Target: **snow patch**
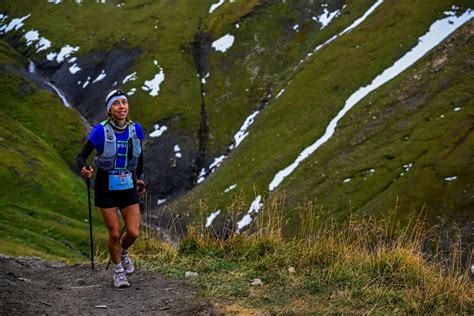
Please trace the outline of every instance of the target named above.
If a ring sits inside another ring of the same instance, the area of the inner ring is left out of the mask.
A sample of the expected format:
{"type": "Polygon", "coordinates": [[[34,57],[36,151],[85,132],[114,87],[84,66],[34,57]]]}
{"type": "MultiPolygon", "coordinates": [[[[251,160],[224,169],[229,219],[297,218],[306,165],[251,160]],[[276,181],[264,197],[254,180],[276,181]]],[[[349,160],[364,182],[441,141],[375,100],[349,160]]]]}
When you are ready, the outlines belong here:
{"type": "Polygon", "coordinates": [[[236,186],[238,185],[234,184],[232,185],[231,185],[223,191],[225,192],[223,193],[227,193],[236,188],[236,186]]]}
{"type": "Polygon", "coordinates": [[[218,3],[212,4],[209,10],[209,14],[213,13],[216,9],[224,3],[224,0],[219,0],[218,3]]]}
{"type": "Polygon", "coordinates": [[[281,89],[277,95],[276,94],[275,99],[279,98],[285,91],[284,87],[283,89],[281,89]]]}
{"type": "Polygon", "coordinates": [[[321,24],[321,29],[323,29],[328,25],[330,24],[333,19],[340,15],[340,11],[338,10],[332,11],[334,12],[329,12],[327,8],[325,6],[323,13],[319,18],[315,19],[315,17],[313,17],[313,19],[321,24]]]}
{"type": "Polygon", "coordinates": [[[91,77],[89,75],[86,81],[83,85],[82,88],[84,89],[89,85],[91,77]]]}
{"type": "Polygon", "coordinates": [[[154,127],[155,130],[151,133],[148,135],[151,137],[159,137],[168,129],[167,126],[164,125],[160,127],[160,125],[159,124],[155,124],[154,127]]]}
{"type": "MultiPolygon", "coordinates": [[[[59,63],[61,63],[67,58],[79,50],[79,46],[73,47],[69,45],[65,45],[67,46],[62,47],[60,51],[57,55],[56,57],[56,61],[59,63]]],[[[50,56],[49,53],[48,56],[50,56]]]]}
{"type": "Polygon", "coordinates": [[[39,40],[39,33],[38,31],[33,29],[24,34],[24,38],[27,40],[26,45],[29,46],[34,42],[39,40]]]}
{"type": "Polygon", "coordinates": [[[206,228],[210,227],[215,218],[220,214],[221,210],[216,210],[218,211],[213,212],[207,217],[205,226],[206,228]]]}
{"type": "Polygon", "coordinates": [[[107,75],[105,71],[106,70],[102,70],[100,74],[96,77],[97,78],[93,80],[92,83],[93,84],[104,79],[107,75]]]}
{"type": "Polygon", "coordinates": [[[205,76],[201,78],[201,82],[202,84],[206,84],[207,82],[206,78],[207,79],[209,77],[210,73],[208,72],[205,76]]]}
{"type": "Polygon", "coordinates": [[[225,52],[233,45],[235,38],[232,34],[231,36],[229,33],[225,35],[212,43],[212,46],[216,51],[225,52]]]}
{"type": "Polygon", "coordinates": [[[249,214],[254,213],[258,213],[263,205],[262,200],[262,196],[260,195],[255,198],[255,199],[251,204],[251,205],[248,211],[249,214]]]}
{"type": "Polygon", "coordinates": [[[383,3],[383,0],[377,0],[364,14],[363,16],[357,19],[349,26],[338,35],[343,35],[351,31],[363,22],[364,22],[367,17],[372,13],[374,12],[377,7],[383,3]]]}
{"type": "Polygon", "coordinates": [[[205,168],[201,169],[201,171],[197,178],[197,182],[198,184],[205,180],[207,174],[215,172],[216,169],[221,166],[222,162],[228,157],[226,155],[222,155],[220,156],[215,158],[213,162],[211,163],[207,169],[205,168]]]}
{"type": "MultiPolygon", "coordinates": [[[[474,11],[469,9],[458,17],[450,17],[441,19],[433,23],[425,34],[419,38],[418,44],[398,60],[390,67],[386,69],[379,75],[368,85],[359,89],[350,96],[346,101],[342,109],[330,122],[323,135],[312,144],[302,151],[293,163],[277,173],[269,185],[269,190],[272,191],[279,186],[282,181],[298,167],[300,163],[316,151],[317,149],[331,138],[335,132],[336,127],[338,123],[350,109],[371,92],[397,76],[425,55],[429,51],[436,46],[459,27],[474,17],[474,11]]],[[[384,1],[380,0],[372,7],[384,1]]]]}
{"type": "Polygon", "coordinates": [[[173,149],[175,153],[175,157],[177,158],[181,158],[182,157],[181,150],[180,146],[177,144],[176,144],[173,149]]]}
{"type": "Polygon", "coordinates": [[[47,60],[52,61],[56,59],[57,55],[58,54],[54,52],[50,52],[52,53],[47,54],[47,60]]]}
{"type": "Polygon", "coordinates": [[[81,68],[75,63],[74,62],[73,66],[69,67],[69,72],[70,70],[71,74],[74,74],[81,70],[81,68]]]}
{"type": "Polygon", "coordinates": [[[51,41],[49,39],[42,37],[40,37],[40,39],[36,45],[36,52],[41,52],[42,50],[46,50],[50,48],[51,48],[51,41]]]}
{"type": "Polygon", "coordinates": [[[407,173],[411,168],[412,168],[413,164],[414,163],[411,163],[403,165],[403,167],[407,173]]]}
{"type": "Polygon", "coordinates": [[[238,232],[243,228],[247,226],[252,222],[252,218],[250,214],[245,214],[241,220],[237,222],[237,230],[238,232]]]}
{"type": "Polygon", "coordinates": [[[215,158],[213,162],[209,167],[209,170],[211,170],[211,172],[215,172],[213,171],[220,166],[225,159],[226,157],[225,155],[221,155],[221,156],[215,158]]]}
{"type": "Polygon", "coordinates": [[[0,27],[0,34],[4,34],[9,32],[13,30],[18,30],[23,27],[24,23],[22,23],[32,15],[30,14],[20,18],[15,18],[10,21],[11,22],[7,24],[0,27]]]}
{"type": "Polygon", "coordinates": [[[242,219],[238,222],[237,223],[237,232],[240,232],[242,228],[246,227],[247,226],[252,222],[252,218],[251,214],[256,213],[258,213],[263,205],[262,201],[262,197],[263,196],[259,195],[254,200],[251,204],[251,205],[246,215],[244,215],[242,219]]]}
{"type": "Polygon", "coordinates": [[[126,84],[127,82],[136,80],[137,79],[136,72],[132,72],[134,73],[128,75],[123,79],[122,84],[126,84]]]}
{"type": "Polygon", "coordinates": [[[248,135],[248,129],[254,122],[260,111],[256,111],[246,118],[246,119],[242,125],[239,130],[234,136],[234,143],[235,144],[231,145],[231,150],[237,148],[240,144],[248,135]]]}
{"type": "MultiPolygon", "coordinates": [[[[351,31],[363,22],[379,5],[383,3],[383,0],[378,0],[359,18],[354,21],[354,22],[341,32],[338,34],[333,36],[323,43],[317,46],[313,51],[313,53],[319,50],[325,46],[332,42],[337,38],[351,31]]],[[[312,55],[307,54],[310,56],[312,55]]],[[[318,21],[319,23],[319,18],[318,21]]]]}
{"type": "Polygon", "coordinates": [[[127,93],[128,96],[131,96],[135,94],[136,90],[136,88],[131,88],[127,93]]]}
{"type": "Polygon", "coordinates": [[[165,75],[162,67],[159,66],[158,62],[154,59],[154,64],[158,67],[159,71],[159,73],[155,75],[153,79],[145,81],[143,87],[142,85],[142,90],[149,91],[150,96],[155,97],[159,94],[160,88],[161,83],[165,80],[165,75]]]}

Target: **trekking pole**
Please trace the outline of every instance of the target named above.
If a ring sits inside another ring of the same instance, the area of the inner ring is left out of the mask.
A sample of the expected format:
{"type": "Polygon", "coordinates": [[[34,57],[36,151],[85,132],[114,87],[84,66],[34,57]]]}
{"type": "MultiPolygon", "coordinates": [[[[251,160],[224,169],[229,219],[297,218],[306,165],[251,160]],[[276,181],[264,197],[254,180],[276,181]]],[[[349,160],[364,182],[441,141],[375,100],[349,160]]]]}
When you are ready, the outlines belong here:
{"type": "MultiPolygon", "coordinates": [[[[124,233],[126,228],[125,223],[123,227],[124,228],[122,228],[120,236],[120,241],[124,233]]],[[[110,264],[112,260],[112,258],[110,257],[107,265],[105,270],[108,270],[110,264]]]]}
{"type": "MultiPolygon", "coordinates": [[[[87,182],[88,198],[89,219],[90,237],[91,258],[91,269],[94,270],[94,266],[93,243],[92,222],[91,209],[90,187],[91,187],[90,178],[86,178],[87,182]]],[[[89,167],[86,167],[88,171],[89,169],[90,171],[89,167]]]]}

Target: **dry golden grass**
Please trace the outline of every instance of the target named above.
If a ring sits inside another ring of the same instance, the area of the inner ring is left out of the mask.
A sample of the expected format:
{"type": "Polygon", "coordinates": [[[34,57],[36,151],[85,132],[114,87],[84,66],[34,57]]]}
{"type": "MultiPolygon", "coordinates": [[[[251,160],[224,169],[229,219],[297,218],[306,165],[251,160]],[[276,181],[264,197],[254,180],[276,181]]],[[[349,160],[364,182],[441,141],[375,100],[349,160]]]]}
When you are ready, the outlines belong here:
{"type": "Polygon", "coordinates": [[[135,252],[141,265],[181,278],[186,270],[199,272],[199,277],[190,281],[203,295],[224,299],[230,303],[224,312],[241,314],[262,312],[279,313],[327,313],[331,312],[352,313],[473,313],[473,289],[466,263],[461,260],[462,248],[459,242],[448,255],[425,249],[424,243],[433,232],[425,229],[423,221],[415,217],[402,226],[395,220],[395,211],[382,218],[351,216],[343,222],[337,220],[314,203],[308,203],[295,210],[299,215],[301,228],[297,237],[284,236],[283,232],[288,219],[283,212],[284,195],[276,192],[270,201],[266,201],[252,225],[242,232],[237,232],[235,224],[248,207],[238,196],[228,208],[223,226],[207,229],[202,226],[190,227],[177,248],[155,238],[148,238],[138,243],[135,252]],[[262,287],[251,286],[251,280],[258,277],[264,282],[262,287]],[[295,268],[293,273],[287,272],[290,267],[295,268]]]}

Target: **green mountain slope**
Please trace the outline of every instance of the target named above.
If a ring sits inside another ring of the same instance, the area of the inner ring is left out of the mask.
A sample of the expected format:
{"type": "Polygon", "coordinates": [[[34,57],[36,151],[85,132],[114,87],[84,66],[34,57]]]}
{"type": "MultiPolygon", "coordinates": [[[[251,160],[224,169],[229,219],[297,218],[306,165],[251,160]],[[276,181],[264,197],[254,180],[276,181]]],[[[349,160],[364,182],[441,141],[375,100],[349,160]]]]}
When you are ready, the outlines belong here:
{"type": "Polygon", "coordinates": [[[470,164],[474,140],[471,134],[473,128],[472,121],[474,100],[472,90],[474,73],[467,63],[474,48],[472,41],[472,31],[474,27],[472,23],[463,28],[441,46],[414,67],[360,103],[340,125],[334,138],[315,155],[303,163],[297,171],[284,183],[283,188],[289,192],[289,200],[294,201],[309,195],[319,196],[332,209],[345,202],[360,210],[373,213],[383,209],[393,208],[397,199],[399,207],[406,211],[413,209],[420,210],[424,208],[431,218],[457,218],[461,223],[467,219],[472,220],[473,195],[472,182],[474,170],[470,164]],[[290,189],[296,185],[313,189],[295,191],[290,189]],[[346,178],[351,181],[343,183],[346,178]]]}
{"type": "MultiPolygon", "coordinates": [[[[16,1],[0,5],[0,12],[12,17],[31,15],[25,22],[25,30],[34,29],[52,42],[52,48],[32,55],[33,48],[25,48],[36,62],[45,58],[48,52],[60,50],[62,46],[69,45],[80,48],[75,56],[83,56],[99,52],[108,52],[117,46],[129,50],[139,47],[142,53],[129,72],[137,72],[139,83],[131,81],[121,87],[127,91],[133,87],[139,91],[130,99],[135,109],[133,116],[145,126],[150,126],[160,119],[183,113],[183,118],[177,128],[196,129],[199,124],[199,103],[194,101],[199,99],[199,83],[194,72],[192,56],[181,50],[184,43],[192,42],[197,25],[197,18],[191,18],[206,13],[205,7],[195,1],[184,1],[178,6],[169,5],[165,2],[147,1],[129,1],[122,7],[117,7],[117,3],[100,4],[93,1],[87,1],[79,5],[70,0],[56,5],[43,1],[32,4],[28,1],[16,1]],[[159,100],[150,97],[141,87],[145,80],[151,80],[155,74],[159,72],[159,68],[153,63],[155,59],[164,70],[166,80],[162,86],[159,100]]],[[[123,73],[121,80],[130,73],[123,73]]],[[[99,66],[105,67],[105,62],[99,66]]],[[[19,41],[27,42],[24,38],[19,41]]]]}
{"type": "MultiPolygon", "coordinates": [[[[206,102],[209,118],[209,149],[214,157],[222,154],[233,140],[234,135],[249,114],[266,104],[270,95],[275,96],[283,84],[292,78],[296,72],[295,67],[317,46],[341,31],[367,10],[371,3],[366,1],[351,1],[341,15],[321,31],[320,24],[315,22],[311,17],[323,14],[322,1],[315,1],[310,3],[300,4],[293,2],[265,2],[251,11],[247,16],[244,11],[236,17],[235,7],[231,3],[227,3],[206,19],[207,27],[215,36],[231,34],[237,38],[227,53],[214,52],[209,57],[209,75],[206,86],[206,102]]],[[[345,3],[344,1],[329,2],[328,11],[333,12],[342,8],[345,3]]]]}
{"type": "MultiPolygon", "coordinates": [[[[310,17],[322,14],[321,0],[308,5],[300,5],[289,3],[276,3],[265,1],[238,1],[234,3],[225,3],[210,15],[207,11],[213,2],[181,1],[173,6],[165,1],[150,2],[135,0],[120,6],[120,2],[108,2],[104,4],[86,2],[79,5],[69,0],[56,5],[41,1],[33,5],[26,1],[6,2],[0,5],[0,11],[8,16],[17,18],[29,15],[21,31],[6,33],[6,38],[17,43],[16,48],[36,61],[42,61],[50,51],[58,51],[67,44],[80,49],[73,55],[80,57],[99,52],[106,52],[118,47],[128,50],[139,48],[141,53],[127,74],[123,72],[121,79],[133,72],[137,72],[137,79],[118,86],[127,91],[135,87],[136,93],[130,96],[134,117],[149,129],[154,123],[179,116],[176,125],[172,126],[174,133],[182,132],[198,141],[197,134],[201,120],[200,107],[200,82],[193,55],[193,46],[201,17],[207,50],[205,57],[209,74],[205,90],[209,133],[207,141],[207,161],[211,162],[214,156],[225,151],[246,116],[257,107],[263,98],[273,91],[290,75],[294,66],[313,48],[341,30],[364,12],[372,3],[358,0],[350,2],[342,15],[325,29],[319,31],[320,24],[313,22],[310,17]],[[26,47],[26,39],[18,36],[33,28],[52,42],[52,48],[35,53],[33,46],[26,47]],[[154,63],[155,59],[163,70],[165,77],[157,97],[151,97],[142,87],[144,81],[152,79],[159,69],[154,63]],[[210,48],[211,42],[230,32],[237,38],[229,53],[222,53],[210,48]],[[301,24],[299,33],[294,31],[293,26],[301,24]]],[[[340,8],[345,2],[337,1],[329,5],[330,12],[340,8]]],[[[82,75],[80,70],[76,76],[82,75]]]]}
{"type": "MultiPolygon", "coordinates": [[[[182,213],[190,213],[191,220],[200,220],[195,211],[203,198],[212,211],[224,208],[241,189],[248,204],[258,195],[268,196],[269,184],[277,172],[290,165],[303,150],[321,136],[349,97],[361,87],[365,86],[417,44],[419,37],[426,33],[433,22],[446,16],[447,11],[465,12],[471,4],[468,0],[439,0],[428,3],[405,0],[272,1],[262,0],[225,1],[211,14],[208,9],[218,1],[110,1],[105,3],[65,1],[58,4],[20,0],[0,2],[1,26],[15,17],[27,16],[22,27],[2,35],[2,63],[26,70],[29,58],[38,66],[40,75],[49,80],[55,80],[71,98],[71,102],[93,123],[102,117],[102,94],[114,85],[130,92],[131,113],[144,127],[148,136],[158,124],[169,127],[163,137],[147,137],[147,179],[155,201],[163,198],[174,199],[182,213]],[[34,29],[51,41],[52,47],[39,52],[25,40],[24,33],[34,29]],[[235,142],[234,136],[249,115],[260,111],[246,138],[236,149],[230,150],[235,142]],[[66,44],[80,49],[61,63],[47,60],[47,54],[60,50],[66,44]],[[141,87],[161,71],[165,74],[156,97],[141,87]],[[219,51],[212,45],[225,35],[233,37],[233,44],[225,51],[219,51]],[[220,167],[211,172],[209,166],[215,158],[228,155],[220,167]],[[367,18],[348,33],[340,33],[362,16],[367,18]],[[320,19],[331,12],[336,15],[324,28],[320,19]],[[194,186],[201,170],[208,173],[204,181],[194,186]],[[102,81],[92,82],[105,68],[108,75],[102,81]],[[123,83],[124,77],[135,72],[137,79],[123,83]],[[83,69],[73,74],[69,68],[75,63],[83,69]],[[178,158],[176,144],[183,151],[178,158]],[[225,192],[231,185],[237,186],[233,191],[225,192]]],[[[305,201],[315,199],[342,217],[352,212],[379,214],[398,205],[401,219],[410,210],[424,211],[433,223],[457,221],[470,224],[474,203],[472,157],[472,27],[472,20],[410,68],[363,99],[339,122],[335,135],[282,182],[279,189],[286,191],[288,211],[305,201]]],[[[38,164],[53,160],[62,175],[38,184],[47,193],[42,203],[33,183],[24,179],[24,191],[19,191],[28,201],[42,208],[50,201],[62,201],[72,209],[84,208],[84,184],[68,169],[85,135],[75,114],[62,106],[50,93],[37,88],[4,65],[1,78],[4,133],[34,133],[43,149],[37,155],[43,157],[38,164]],[[67,192],[83,192],[66,199],[67,192]],[[49,124],[52,112],[59,120],[49,124]]],[[[15,158],[8,162],[26,174],[40,172],[34,163],[15,158]]],[[[26,149],[34,144],[13,142],[10,150],[31,155],[26,149]]],[[[11,169],[3,168],[8,183],[19,181],[11,169]]],[[[18,203],[11,197],[1,200],[6,206],[18,203]]],[[[77,218],[55,206],[53,211],[77,218]]]]}
{"type": "MultiPolygon", "coordinates": [[[[14,255],[39,255],[53,259],[86,260],[89,249],[88,224],[84,220],[88,218],[87,203],[87,192],[84,182],[71,171],[75,156],[80,148],[85,131],[81,118],[75,111],[65,108],[54,94],[48,91],[39,89],[30,81],[18,75],[18,71],[23,67],[24,59],[18,55],[4,42],[0,40],[0,84],[2,88],[0,95],[0,157],[1,163],[0,174],[3,181],[0,191],[0,227],[4,233],[0,238],[0,253],[14,255]]],[[[103,237],[103,228],[97,228],[98,236],[103,237]]],[[[100,217],[95,213],[93,220],[97,225],[100,217]]]]}
{"type": "MultiPolygon", "coordinates": [[[[472,22],[457,33],[456,39],[444,43],[450,47],[447,51],[439,48],[393,81],[383,86],[363,100],[341,121],[334,137],[301,165],[280,187],[288,193],[287,208],[314,198],[331,209],[347,214],[351,209],[379,213],[395,206],[397,196],[404,211],[424,209],[434,216],[442,213],[444,218],[472,219],[473,195],[470,161],[472,120],[469,108],[472,103],[472,67],[466,67],[472,47],[469,43],[472,22]],[[433,59],[444,61],[435,67],[433,59]],[[453,182],[448,181],[452,175],[459,177],[453,182]],[[461,111],[453,112],[459,106],[461,111]]],[[[416,44],[418,38],[427,31],[432,22],[440,18],[455,4],[451,1],[438,1],[427,6],[411,1],[387,2],[383,3],[364,23],[350,33],[340,37],[314,55],[312,60],[297,74],[282,96],[273,100],[251,128],[249,136],[236,151],[231,154],[220,169],[184,198],[180,206],[195,205],[199,199],[205,199],[207,204],[218,209],[228,204],[233,194],[224,192],[231,184],[237,184],[237,190],[243,190],[249,202],[254,198],[254,186],[258,194],[265,194],[274,175],[294,161],[301,151],[322,135],[328,123],[342,107],[346,99],[360,87],[364,86],[416,44]]]]}

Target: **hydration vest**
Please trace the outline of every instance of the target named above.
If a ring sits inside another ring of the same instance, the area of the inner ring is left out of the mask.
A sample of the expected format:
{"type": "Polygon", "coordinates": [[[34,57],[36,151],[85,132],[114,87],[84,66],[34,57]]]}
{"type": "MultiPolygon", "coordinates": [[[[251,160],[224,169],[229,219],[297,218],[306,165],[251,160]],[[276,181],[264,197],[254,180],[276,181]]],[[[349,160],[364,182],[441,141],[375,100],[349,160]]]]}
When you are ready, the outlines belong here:
{"type": "Polygon", "coordinates": [[[137,136],[136,130],[134,122],[131,122],[128,127],[128,141],[118,141],[112,128],[106,119],[100,123],[104,129],[104,149],[102,154],[97,154],[95,161],[97,167],[106,171],[121,170],[127,170],[132,172],[136,170],[138,163],[138,159],[142,151],[140,141],[137,136]],[[116,166],[117,156],[124,156],[126,160],[125,167],[119,168],[116,166]],[[118,143],[126,146],[126,154],[117,154],[118,143]]]}

